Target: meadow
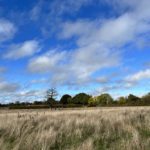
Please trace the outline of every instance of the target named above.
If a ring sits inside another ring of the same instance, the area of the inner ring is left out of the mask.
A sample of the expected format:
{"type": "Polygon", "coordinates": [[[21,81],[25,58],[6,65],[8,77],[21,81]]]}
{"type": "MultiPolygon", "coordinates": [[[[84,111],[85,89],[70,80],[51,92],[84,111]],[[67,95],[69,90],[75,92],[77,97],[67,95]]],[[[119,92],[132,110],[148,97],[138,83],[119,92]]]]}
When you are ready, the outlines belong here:
{"type": "Polygon", "coordinates": [[[0,110],[0,150],[150,150],[150,107],[101,107],[99,108],[85,108],[77,109],[55,110],[46,109],[40,110],[0,110]]]}

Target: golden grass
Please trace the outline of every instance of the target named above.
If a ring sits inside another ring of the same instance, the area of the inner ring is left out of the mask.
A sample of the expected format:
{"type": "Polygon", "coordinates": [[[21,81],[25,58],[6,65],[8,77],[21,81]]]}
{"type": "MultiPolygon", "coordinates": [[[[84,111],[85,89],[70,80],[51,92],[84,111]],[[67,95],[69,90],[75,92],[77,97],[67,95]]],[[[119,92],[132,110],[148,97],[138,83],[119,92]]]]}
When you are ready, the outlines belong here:
{"type": "Polygon", "coordinates": [[[0,110],[0,150],[150,150],[150,107],[120,107],[118,108],[98,108],[66,110],[57,110],[53,111],[49,110],[0,110]]]}

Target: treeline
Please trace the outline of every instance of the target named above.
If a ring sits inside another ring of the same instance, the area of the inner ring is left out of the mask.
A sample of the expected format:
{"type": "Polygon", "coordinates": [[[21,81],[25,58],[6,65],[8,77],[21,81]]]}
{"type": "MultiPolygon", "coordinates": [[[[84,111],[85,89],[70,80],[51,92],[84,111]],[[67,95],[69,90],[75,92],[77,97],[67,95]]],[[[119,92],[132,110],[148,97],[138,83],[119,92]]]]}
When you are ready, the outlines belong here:
{"type": "Polygon", "coordinates": [[[49,99],[49,105],[58,104],[58,103],[63,105],[65,106],[74,105],[87,106],[91,107],[98,106],[146,106],[150,105],[150,93],[149,93],[142,97],[138,97],[132,94],[130,94],[126,97],[119,97],[118,99],[114,99],[107,93],[99,95],[94,97],[85,93],[80,93],[72,97],[67,94],[62,96],[62,97],[59,102],[57,100],[57,102],[51,99],[49,99]]]}
{"type": "Polygon", "coordinates": [[[107,93],[102,94],[98,96],[92,96],[85,93],[79,93],[72,97],[71,95],[67,94],[63,95],[60,99],[61,100],[56,100],[57,95],[57,91],[54,89],[49,89],[47,92],[46,96],[46,100],[41,101],[27,102],[20,102],[18,101],[14,103],[4,104],[0,104],[0,107],[8,107],[13,109],[16,108],[21,109],[26,109],[30,108],[34,109],[41,108],[58,108],[77,107],[82,107],[86,106],[87,107],[106,106],[150,106],[150,93],[147,94],[141,97],[136,96],[132,94],[130,94],[126,97],[120,97],[117,99],[113,99],[111,95],[107,93]]]}

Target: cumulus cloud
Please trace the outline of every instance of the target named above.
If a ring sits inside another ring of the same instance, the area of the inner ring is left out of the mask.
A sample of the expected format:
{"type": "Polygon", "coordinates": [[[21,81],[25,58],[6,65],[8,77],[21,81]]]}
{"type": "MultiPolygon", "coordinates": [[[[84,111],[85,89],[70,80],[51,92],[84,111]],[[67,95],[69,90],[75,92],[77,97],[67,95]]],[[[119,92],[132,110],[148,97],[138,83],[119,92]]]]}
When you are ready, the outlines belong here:
{"type": "MultiPolygon", "coordinates": [[[[98,13],[96,18],[83,19],[83,18],[76,19],[76,16],[70,21],[66,20],[70,17],[63,18],[63,15],[70,14],[78,11],[83,6],[90,4],[92,0],[69,0],[63,1],[57,0],[51,3],[49,3],[40,1],[31,11],[31,19],[35,21],[36,20],[40,20],[41,28],[47,26],[48,28],[48,33],[50,32],[51,28],[55,27],[57,31],[57,36],[58,40],[66,40],[68,42],[72,41],[75,46],[72,50],[66,49],[62,51],[57,49],[48,51],[38,55],[34,57],[29,60],[27,68],[29,72],[37,74],[38,73],[49,73],[51,80],[51,85],[83,85],[95,82],[100,83],[106,83],[110,80],[105,77],[101,77],[97,78],[92,75],[104,68],[112,68],[117,66],[121,63],[123,50],[122,49],[127,45],[133,43],[135,44],[137,40],[145,38],[144,34],[150,32],[150,22],[149,24],[150,16],[150,1],[146,0],[139,1],[135,0],[131,1],[127,0],[115,0],[109,1],[109,5],[118,8],[114,11],[118,12],[113,16],[105,18],[100,17],[98,13]],[[46,11],[41,11],[44,9],[46,11]]],[[[32,55],[39,51],[39,46],[38,42],[33,40],[34,41],[28,41],[21,44],[15,45],[10,47],[8,53],[6,53],[5,58],[16,59],[32,55]]],[[[138,72],[138,73],[129,76],[124,80],[118,84],[105,86],[100,91],[110,91],[114,89],[129,88],[133,86],[133,82],[136,82],[145,78],[149,79],[149,70],[147,70],[138,72]]],[[[33,80],[32,83],[38,83],[47,82],[44,78],[43,80],[33,80]]]]}
{"type": "Polygon", "coordinates": [[[135,24],[133,20],[128,15],[124,15],[118,18],[100,21],[98,20],[92,20],[94,21],[88,20],[90,21],[85,20],[81,20],[74,22],[67,22],[62,25],[62,31],[59,36],[60,38],[64,38],[64,39],[73,37],[74,36],[78,36],[77,44],[80,46],[82,46],[86,45],[90,43],[97,43],[106,44],[110,44],[110,46],[114,46],[114,44],[119,44],[117,45],[124,43],[131,38],[134,31],[133,29],[135,24]],[[130,30],[132,32],[126,32],[130,30]],[[113,26],[113,30],[112,28],[113,26]]]}
{"type": "Polygon", "coordinates": [[[16,83],[11,83],[1,79],[0,82],[0,92],[3,93],[10,93],[15,92],[21,87],[16,83]]]}
{"type": "Polygon", "coordinates": [[[48,81],[48,79],[46,78],[40,78],[42,79],[37,79],[31,80],[30,84],[31,83],[32,84],[36,84],[47,83],[48,81]]]}
{"type": "Polygon", "coordinates": [[[147,70],[143,70],[136,73],[132,75],[127,76],[125,80],[129,82],[134,82],[132,83],[137,82],[144,79],[149,79],[150,77],[150,69],[145,69],[147,70]]]}
{"type": "Polygon", "coordinates": [[[103,87],[102,87],[97,90],[98,92],[103,93],[109,92],[113,90],[117,90],[121,88],[123,88],[119,85],[108,85],[103,87]]]}
{"type": "Polygon", "coordinates": [[[86,45],[90,43],[100,43],[109,48],[114,47],[112,48],[119,46],[123,46],[128,43],[137,40],[138,36],[140,36],[144,33],[150,31],[149,27],[148,29],[149,24],[146,22],[137,18],[131,13],[127,13],[122,15],[117,18],[100,21],[98,20],[93,21],[81,20],[83,21],[80,20],[76,22],[68,22],[63,24],[62,27],[62,31],[59,36],[60,38],[64,38],[64,39],[73,37],[74,36],[78,36],[77,44],[80,46],[82,46],[86,45]],[[93,30],[88,30],[91,29],[93,30]]]}
{"type": "MultiPolygon", "coordinates": [[[[140,82],[140,81],[148,79],[150,79],[150,69],[145,69],[147,70],[142,70],[133,74],[129,75],[123,79],[119,80],[118,78],[115,82],[109,82],[98,89],[97,92],[105,93],[106,92],[110,92],[118,90],[128,90],[132,88],[132,89],[138,86],[138,85],[142,85],[143,86],[140,82]]],[[[149,84],[149,83],[150,82],[146,83],[149,84]]],[[[144,85],[144,82],[143,83],[144,85]]]]}
{"type": "Polygon", "coordinates": [[[45,90],[22,90],[24,91],[16,92],[13,96],[14,101],[20,100],[19,101],[21,100],[22,101],[35,101],[42,100],[43,102],[46,92],[45,90]]]}
{"type": "Polygon", "coordinates": [[[89,31],[90,27],[93,30],[97,27],[95,26],[96,22],[87,20],[79,20],[75,22],[68,21],[70,22],[68,22],[62,23],[61,26],[62,29],[58,36],[61,39],[66,39],[70,38],[74,36],[81,36],[85,35],[89,33],[89,31]]]}
{"type": "Polygon", "coordinates": [[[43,73],[50,72],[52,75],[51,82],[53,85],[70,84],[70,85],[88,83],[92,80],[91,75],[96,71],[103,68],[114,66],[118,64],[118,55],[119,54],[115,53],[111,55],[113,56],[109,57],[110,53],[108,50],[101,46],[101,49],[98,49],[97,45],[91,45],[86,47],[80,48],[70,52],[64,51],[59,52],[55,51],[50,51],[40,56],[34,58],[29,61],[28,66],[28,71],[34,73],[43,73]]]}
{"type": "Polygon", "coordinates": [[[5,53],[7,54],[4,54],[4,58],[11,59],[17,59],[29,56],[31,56],[36,53],[40,51],[40,46],[38,41],[34,40],[29,40],[31,41],[26,41],[20,44],[16,44],[12,45],[8,48],[8,52],[5,53]]]}
{"type": "Polygon", "coordinates": [[[90,76],[88,75],[90,75],[96,71],[103,68],[111,67],[117,65],[119,61],[119,57],[118,53],[113,53],[112,55],[109,50],[110,49],[105,48],[103,45],[99,44],[91,44],[84,47],[82,47],[76,50],[73,55],[73,61],[71,65],[73,69],[80,77],[81,78],[85,78],[90,76]],[[108,56],[111,54],[111,57],[108,56]],[[109,57],[109,60],[108,58],[109,57]]]}
{"type": "Polygon", "coordinates": [[[112,84],[107,85],[103,85],[105,86],[99,88],[97,91],[101,93],[104,93],[112,91],[121,90],[127,90],[133,87],[134,85],[135,84],[124,82],[120,82],[122,83],[117,83],[110,85],[112,84]]]}
{"type": "Polygon", "coordinates": [[[5,19],[0,19],[0,42],[1,42],[11,39],[14,35],[17,29],[13,23],[5,19]]]}
{"type": "MultiPolygon", "coordinates": [[[[120,16],[112,18],[107,19],[85,20],[81,19],[76,21],[62,23],[61,25],[62,29],[58,36],[58,38],[66,40],[70,39],[75,36],[77,47],[74,51],[73,50],[71,56],[69,63],[63,68],[70,68],[68,69],[61,69],[62,75],[60,78],[57,72],[54,73],[54,81],[56,82],[62,79],[65,83],[65,79],[69,80],[69,74],[73,74],[72,78],[80,83],[83,81],[86,82],[92,79],[91,75],[102,68],[111,67],[118,65],[121,59],[122,48],[126,45],[135,42],[139,38],[141,39],[144,34],[150,32],[149,24],[148,20],[150,19],[150,15],[146,14],[150,11],[147,6],[149,3],[147,0],[141,1],[137,4],[137,2],[130,3],[126,2],[120,3],[125,5],[120,6],[125,8],[129,7],[133,9],[126,9],[129,11],[124,11],[120,16]],[[64,72],[70,72],[67,74],[64,72]]],[[[131,84],[127,83],[124,87],[127,88],[131,87],[131,84]]],[[[117,4],[117,0],[115,1],[117,4]]]]}
{"type": "Polygon", "coordinates": [[[95,77],[95,82],[100,83],[106,84],[110,82],[112,82],[112,80],[114,77],[114,75],[112,73],[111,75],[107,76],[109,75],[105,76],[100,76],[96,78],[95,77]]]}
{"type": "Polygon", "coordinates": [[[16,91],[12,93],[13,92],[9,93],[7,93],[1,94],[0,92],[0,102],[3,103],[7,103],[19,101],[20,102],[30,102],[37,101],[41,101],[45,100],[46,91],[44,90],[22,90],[20,91],[16,91]]]}
{"type": "Polygon", "coordinates": [[[36,72],[41,73],[50,72],[54,70],[55,70],[55,69],[60,62],[65,56],[65,52],[56,52],[56,50],[52,50],[40,56],[38,56],[30,60],[28,66],[28,70],[33,73],[38,73],[36,72]]]}

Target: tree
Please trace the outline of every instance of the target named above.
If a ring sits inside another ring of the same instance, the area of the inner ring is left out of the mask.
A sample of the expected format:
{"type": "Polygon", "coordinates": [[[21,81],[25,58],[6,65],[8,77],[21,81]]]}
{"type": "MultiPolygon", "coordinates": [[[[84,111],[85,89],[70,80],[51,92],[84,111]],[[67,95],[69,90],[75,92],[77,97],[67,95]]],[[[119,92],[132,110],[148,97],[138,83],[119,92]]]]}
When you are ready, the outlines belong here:
{"type": "Polygon", "coordinates": [[[45,103],[42,101],[34,101],[33,104],[36,105],[41,105],[45,103]]]}
{"type": "Polygon", "coordinates": [[[138,105],[141,99],[138,97],[132,94],[129,94],[128,99],[127,97],[127,102],[129,105],[132,104],[130,105],[134,104],[138,105]]]}
{"type": "Polygon", "coordinates": [[[73,103],[76,104],[80,104],[87,105],[88,103],[88,101],[91,96],[85,93],[80,93],[76,95],[73,97],[73,103]]]}
{"type": "Polygon", "coordinates": [[[125,102],[127,102],[125,97],[119,97],[118,102],[119,105],[123,105],[127,103],[125,102]]]}
{"type": "Polygon", "coordinates": [[[90,97],[88,101],[88,105],[91,106],[96,106],[97,104],[97,99],[94,97],[90,97]]]}
{"type": "Polygon", "coordinates": [[[145,95],[141,98],[141,100],[143,105],[150,105],[150,93],[149,93],[145,95]]]}
{"type": "Polygon", "coordinates": [[[49,106],[51,106],[57,103],[56,100],[56,98],[58,94],[55,88],[50,88],[52,89],[47,90],[46,95],[47,102],[49,106]]]}
{"type": "Polygon", "coordinates": [[[48,89],[47,92],[47,98],[49,98],[56,99],[56,98],[58,94],[56,89],[54,88],[50,88],[52,89],[48,89]]]}
{"type": "Polygon", "coordinates": [[[16,100],[15,105],[21,105],[21,104],[18,100],[17,102],[16,100]]]}
{"type": "Polygon", "coordinates": [[[60,100],[60,103],[64,104],[68,104],[70,99],[72,98],[70,95],[66,94],[62,96],[60,100]]]}
{"type": "Polygon", "coordinates": [[[98,104],[103,105],[108,105],[113,103],[113,99],[109,94],[105,93],[103,94],[101,94],[101,95],[97,97],[97,100],[98,104]]]}

